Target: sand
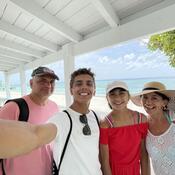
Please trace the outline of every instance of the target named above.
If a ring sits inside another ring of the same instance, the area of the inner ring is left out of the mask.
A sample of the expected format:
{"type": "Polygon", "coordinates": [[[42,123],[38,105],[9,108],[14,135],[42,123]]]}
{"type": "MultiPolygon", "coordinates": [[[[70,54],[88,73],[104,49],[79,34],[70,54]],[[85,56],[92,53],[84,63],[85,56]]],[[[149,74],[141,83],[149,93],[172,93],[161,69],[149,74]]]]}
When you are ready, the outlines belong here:
{"type": "MultiPolygon", "coordinates": [[[[107,103],[105,96],[94,96],[91,101],[90,108],[91,109],[92,109],[100,114],[104,116],[111,111],[107,103]]],[[[66,95],[54,94],[50,96],[50,99],[56,102],[60,108],[60,109],[64,109],[66,107],[65,96],[66,95]]],[[[128,106],[128,108],[141,112],[146,114],[146,113],[143,108],[135,106],[133,103],[129,101],[128,106]]],[[[7,100],[5,92],[0,92],[0,105],[2,106],[5,101],[7,100]]],[[[18,92],[11,91],[11,98],[17,98],[21,97],[20,93],[18,92]]]]}

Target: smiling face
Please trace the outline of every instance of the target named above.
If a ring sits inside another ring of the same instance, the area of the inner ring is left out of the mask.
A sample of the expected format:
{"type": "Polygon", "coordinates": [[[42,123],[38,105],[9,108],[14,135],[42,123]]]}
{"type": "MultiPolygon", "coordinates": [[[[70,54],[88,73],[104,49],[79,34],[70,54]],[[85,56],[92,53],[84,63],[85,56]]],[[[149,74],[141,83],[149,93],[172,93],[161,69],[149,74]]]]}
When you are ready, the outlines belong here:
{"type": "Polygon", "coordinates": [[[129,95],[128,91],[125,90],[121,88],[117,88],[111,91],[107,94],[107,99],[110,106],[113,110],[121,110],[126,109],[129,99],[129,95]]]}
{"type": "Polygon", "coordinates": [[[144,94],[141,98],[143,106],[145,110],[149,115],[153,115],[162,113],[163,111],[163,107],[164,107],[168,104],[168,100],[166,99],[162,99],[164,98],[160,95],[154,92],[148,94],[144,94]]]}
{"type": "Polygon", "coordinates": [[[82,104],[84,103],[89,104],[91,99],[94,94],[95,96],[95,83],[93,79],[90,75],[86,74],[81,74],[83,75],[79,75],[75,77],[73,81],[72,86],[70,89],[72,95],[74,100],[74,102],[82,103],[82,104]]]}

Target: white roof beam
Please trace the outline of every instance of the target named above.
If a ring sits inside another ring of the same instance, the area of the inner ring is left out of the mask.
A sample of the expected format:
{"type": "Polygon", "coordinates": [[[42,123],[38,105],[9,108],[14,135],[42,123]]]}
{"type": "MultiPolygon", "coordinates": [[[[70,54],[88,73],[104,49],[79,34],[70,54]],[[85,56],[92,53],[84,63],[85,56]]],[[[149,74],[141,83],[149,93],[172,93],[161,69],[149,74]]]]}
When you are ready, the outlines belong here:
{"type": "Polygon", "coordinates": [[[175,20],[166,20],[168,19],[172,19],[172,16],[175,16],[175,4],[172,5],[161,9],[160,9],[152,13],[122,25],[117,28],[114,28],[108,31],[101,33],[100,34],[82,41],[81,42],[74,45],[74,51],[75,55],[78,55],[94,51],[102,48],[107,47],[114,45],[134,39],[162,32],[175,29],[175,20]]]}
{"type": "Polygon", "coordinates": [[[111,5],[108,0],[91,0],[91,2],[96,8],[103,17],[108,24],[112,27],[115,27],[119,25],[120,24],[120,20],[116,13],[111,5]]]}
{"type": "Polygon", "coordinates": [[[8,72],[8,70],[12,69],[7,67],[1,66],[0,67],[0,71],[7,72],[8,72]]]}
{"type": "Polygon", "coordinates": [[[47,11],[41,8],[38,4],[33,1],[32,2],[28,0],[10,0],[10,2],[11,2],[19,7],[24,11],[27,12],[33,16],[37,18],[43,22],[50,27],[50,28],[66,38],[74,42],[79,42],[82,38],[82,36],[80,35],[71,28],[69,27],[57,18],[48,13],[47,11]]]}
{"type": "Polygon", "coordinates": [[[0,63],[3,63],[5,65],[10,65],[14,66],[18,65],[18,62],[14,63],[9,62],[0,58],[0,63]]]}
{"type": "Polygon", "coordinates": [[[140,18],[155,12],[167,7],[172,5],[175,4],[175,1],[173,0],[165,0],[167,1],[163,1],[150,7],[145,9],[140,12],[138,12],[134,14],[129,16],[122,19],[121,20],[121,25],[137,19],[138,18],[140,18]]]}
{"type": "Polygon", "coordinates": [[[16,64],[20,64],[24,63],[24,61],[20,61],[15,59],[16,58],[5,57],[7,56],[1,56],[0,54],[0,61],[2,61],[8,63],[16,64]]]}
{"type": "Polygon", "coordinates": [[[7,50],[0,48],[0,55],[6,56],[12,58],[13,58],[20,61],[29,62],[35,59],[33,58],[35,57],[32,57],[19,53],[12,51],[7,50]]]}
{"type": "Polygon", "coordinates": [[[2,66],[0,66],[0,71],[6,72],[10,69],[9,68],[2,66]]]}
{"type": "Polygon", "coordinates": [[[16,67],[12,65],[3,64],[5,63],[0,63],[1,68],[2,67],[9,68],[16,67]]]}
{"type": "Polygon", "coordinates": [[[0,47],[4,48],[8,48],[10,50],[16,51],[22,53],[32,56],[40,58],[44,56],[45,56],[45,52],[44,54],[43,52],[32,49],[29,48],[20,44],[8,41],[0,38],[0,47]]]}
{"type": "MultiPolygon", "coordinates": [[[[31,69],[35,67],[36,65],[40,66],[39,65],[51,64],[50,63],[58,61],[63,59],[63,51],[61,50],[55,53],[53,53],[42,58],[43,59],[38,59],[29,63],[25,64],[24,67],[26,69],[31,69]]],[[[19,72],[19,69],[17,68],[15,69],[13,69],[9,71],[9,74],[11,74],[19,72]]]]}
{"type": "MultiPolygon", "coordinates": [[[[172,19],[172,16],[175,16],[175,5],[173,4],[170,6],[166,6],[166,7],[153,12],[145,16],[143,16],[137,19],[122,25],[116,28],[109,30],[87,39],[73,45],[74,55],[76,56],[97,50],[124,42],[156,33],[164,31],[171,30],[175,28],[175,20],[166,20],[168,19],[172,19]]],[[[62,50],[61,50],[56,53],[54,53],[48,56],[46,56],[42,59],[34,61],[33,63],[29,63],[25,65],[25,68],[31,68],[33,67],[35,63],[39,65],[45,64],[49,63],[49,59],[51,59],[50,63],[56,61],[60,59],[63,59],[62,50]]],[[[15,73],[20,70],[14,69],[9,72],[11,73],[15,73]]]]}
{"type": "Polygon", "coordinates": [[[14,36],[22,39],[37,46],[41,47],[48,50],[52,52],[56,52],[60,47],[57,46],[57,45],[50,42],[37,36],[25,31],[25,30],[20,29],[20,28],[10,24],[4,21],[0,20],[0,30],[1,30],[10,34],[14,36]]]}

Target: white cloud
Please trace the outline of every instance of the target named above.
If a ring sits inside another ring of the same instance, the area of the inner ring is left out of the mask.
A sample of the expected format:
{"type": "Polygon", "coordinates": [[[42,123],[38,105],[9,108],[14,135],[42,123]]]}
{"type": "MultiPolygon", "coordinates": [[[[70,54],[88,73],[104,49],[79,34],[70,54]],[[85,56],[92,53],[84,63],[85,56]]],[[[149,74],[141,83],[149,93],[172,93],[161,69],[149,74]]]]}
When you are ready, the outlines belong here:
{"type": "Polygon", "coordinates": [[[142,46],[146,46],[146,48],[149,41],[149,37],[146,37],[139,40],[139,45],[142,46]]]}
{"type": "Polygon", "coordinates": [[[130,54],[123,55],[125,56],[123,57],[126,61],[131,60],[133,60],[136,56],[134,53],[130,53],[130,54]]]}
{"type": "Polygon", "coordinates": [[[107,63],[111,62],[111,58],[107,56],[103,56],[105,57],[99,57],[98,59],[100,63],[107,63]]]}
{"type": "MultiPolygon", "coordinates": [[[[86,54],[86,56],[81,60],[83,61],[77,61],[81,66],[83,65],[87,65],[97,71],[97,75],[101,76],[101,77],[105,77],[112,72],[113,72],[111,76],[118,75],[120,75],[124,77],[130,77],[135,76],[133,77],[150,76],[161,76],[162,74],[162,70],[170,70],[170,65],[169,67],[168,59],[166,56],[159,51],[152,52],[142,46],[142,48],[138,42],[137,41],[137,45],[135,45],[135,42],[129,49],[129,43],[126,47],[126,45],[121,46],[120,50],[118,50],[118,46],[114,46],[112,49],[101,51],[103,52],[98,52],[91,54],[86,54]],[[102,73],[99,75],[98,71],[102,73]],[[122,75],[121,74],[122,71],[122,75]]],[[[143,39],[139,42],[143,42],[146,43],[149,39],[143,39]]],[[[167,71],[166,71],[167,75],[171,73],[167,71]]],[[[174,69],[171,70],[172,72],[174,69]]]]}
{"type": "Polygon", "coordinates": [[[147,53],[139,55],[131,54],[128,55],[128,54],[124,56],[122,61],[124,61],[122,62],[124,63],[120,62],[121,64],[125,64],[127,65],[126,69],[129,70],[127,69],[132,69],[145,68],[146,65],[146,68],[158,68],[160,66],[168,65],[168,59],[166,57],[155,52],[150,52],[152,53],[147,53]]]}

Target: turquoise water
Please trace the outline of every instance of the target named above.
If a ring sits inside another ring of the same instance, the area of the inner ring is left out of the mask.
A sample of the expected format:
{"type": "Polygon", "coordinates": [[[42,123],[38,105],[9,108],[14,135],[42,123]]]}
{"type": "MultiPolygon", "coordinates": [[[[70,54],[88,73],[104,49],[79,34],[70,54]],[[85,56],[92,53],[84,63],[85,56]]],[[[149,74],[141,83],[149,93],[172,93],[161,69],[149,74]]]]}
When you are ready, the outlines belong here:
{"type": "MultiPolygon", "coordinates": [[[[166,85],[167,89],[175,89],[175,77],[171,78],[173,77],[169,77],[165,78],[147,78],[131,79],[121,79],[121,81],[124,81],[128,85],[130,93],[136,93],[141,91],[143,87],[143,85],[147,82],[154,81],[158,81],[164,83],[166,85]]],[[[96,95],[100,95],[101,96],[105,95],[105,89],[108,83],[113,82],[111,81],[116,81],[114,80],[100,80],[102,81],[97,81],[96,84],[97,88],[96,93],[97,91],[96,95]]]]}
{"type": "MultiPolygon", "coordinates": [[[[164,78],[148,78],[130,79],[122,79],[120,80],[126,82],[129,88],[131,94],[132,93],[136,93],[141,91],[144,83],[151,81],[159,81],[165,84],[168,90],[169,89],[175,89],[175,77],[168,77],[164,78]]],[[[105,91],[106,85],[115,80],[97,80],[96,83],[96,95],[99,96],[103,96],[105,95],[105,91]]],[[[65,93],[64,88],[64,82],[57,82],[54,94],[63,94],[65,93]]],[[[11,87],[11,91],[12,90],[20,92],[20,86],[18,85],[14,85],[11,87]]],[[[28,85],[28,90],[26,91],[30,92],[30,89],[28,85]]],[[[2,87],[1,85],[1,89],[5,89],[2,87]]]]}

